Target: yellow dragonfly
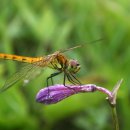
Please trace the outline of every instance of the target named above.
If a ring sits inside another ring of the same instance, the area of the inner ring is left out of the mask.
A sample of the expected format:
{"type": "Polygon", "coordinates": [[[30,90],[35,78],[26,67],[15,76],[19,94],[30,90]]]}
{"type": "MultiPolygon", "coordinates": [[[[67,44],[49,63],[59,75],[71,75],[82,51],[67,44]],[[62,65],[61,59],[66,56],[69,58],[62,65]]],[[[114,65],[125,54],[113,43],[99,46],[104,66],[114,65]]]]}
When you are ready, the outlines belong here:
{"type": "Polygon", "coordinates": [[[53,77],[63,72],[64,74],[64,78],[63,82],[64,86],[65,84],[66,77],[71,83],[76,84],[81,84],[79,80],[75,77],[75,75],[80,69],[80,65],[77,60],[69,59],[63,54],[64,52],[72,50],[76,48],[81,47],[80,45],[78,46],[77,46],[67,49],[63,51],[57,51],[52,54],[46,56],[38,57],[28,57],[15,55],[7,54],[0,53],[0,59],[5,59],[17,61],[22,62],[28,63],[26,65],[22,67],[19,71],[14,74],[9,78],[6,81],[2,88],[0,88],[0,92],[2,92],[9,88],[18,81],[25,78],[27,79],[40,68],[47,67],[49,67],[53,69],[57,70],[57,72],[53,73],[48,77],[47,78],[47,85],[48,87],[48,82],[50,78],[53,85],[53,77]]]}

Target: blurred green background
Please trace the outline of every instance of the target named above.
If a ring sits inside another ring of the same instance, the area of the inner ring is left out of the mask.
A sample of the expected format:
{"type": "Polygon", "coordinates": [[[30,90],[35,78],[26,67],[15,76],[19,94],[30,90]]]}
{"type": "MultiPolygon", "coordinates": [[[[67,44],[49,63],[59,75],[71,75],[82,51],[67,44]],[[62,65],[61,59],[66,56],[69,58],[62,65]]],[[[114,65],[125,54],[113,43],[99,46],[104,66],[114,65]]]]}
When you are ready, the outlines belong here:
{"type": "MultiPolygon", "coordinates": [[[[93,1],[85,0],[39,0],[0,0],[0,53],[6,53],[27,56],[41,56],[50,54],[58,50],[72,47],[81,44],[85,46],[66,53],[65,54],[68,58],[77,59],[80,63],[82,67],[81,71],[77,75],[80,81],[85,84],[90,83],[105,87],[111,90],[118,80],[122,78],[124,79],[118,94],[117,105],[117,111],[121,130],[126,130],[130,129],[130,125],[129,121],[130,117],[130,103],[129,99],[130,93],[130,83],[129,79],[130,69],[130,21],[130,0],[97,0],[93,1]],[[89,42],[102,38],[103,40],[93,43],[89,42]]],[[[90,94],[79,94],[68,98],[56,104],[47,106],[42,104],[36,103],[35,96],[40,89],[46,86],[46,77],[50,75],[53,71],[50,69],[46,69],[42,74],[34,79],[29,84],[23,86],[22,82],[19,82],[10,89],[0,95],[0,130],[62,130],[108,130],[113,129],[111,110],[105,99],[106,96],[98,92],[90,94]]],[[[15,63],[16,62],[0,60],[0,86],[2,86],[8,77],[12,75],[15,72],[19,70],[20,66],[15,63]]],[[[63,79],[63,75],[60,75],[55,78],[55,84],[62,83],[63,79]]]]}

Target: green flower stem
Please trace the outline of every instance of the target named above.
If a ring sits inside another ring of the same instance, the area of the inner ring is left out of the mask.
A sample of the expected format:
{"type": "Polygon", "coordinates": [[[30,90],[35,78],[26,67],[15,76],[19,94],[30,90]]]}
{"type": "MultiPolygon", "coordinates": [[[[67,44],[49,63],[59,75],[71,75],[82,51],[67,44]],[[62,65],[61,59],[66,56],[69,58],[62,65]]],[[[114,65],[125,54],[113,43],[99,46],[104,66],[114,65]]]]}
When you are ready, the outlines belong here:
{"type": "Polygon", "coordinates": [[[112,111],[113,121],[115,129],[115,130],[119,130],[119,125],[117,113],[116,108],[116,106],[112,107],[111,106],[112,111]]]}
{"type": "Polygon", "coordinates": [[[119,130],[119,125],[117,113],[116,107],[116,103],[117,93],[123,80],[122,78],[119,82],[118,80],[118,82],[115,86],[111,94],[112,94],[112,97],[108,97],[106,98],[109,103],[110,106],[112,111],[113,121],[115,130],[119,130]]]}

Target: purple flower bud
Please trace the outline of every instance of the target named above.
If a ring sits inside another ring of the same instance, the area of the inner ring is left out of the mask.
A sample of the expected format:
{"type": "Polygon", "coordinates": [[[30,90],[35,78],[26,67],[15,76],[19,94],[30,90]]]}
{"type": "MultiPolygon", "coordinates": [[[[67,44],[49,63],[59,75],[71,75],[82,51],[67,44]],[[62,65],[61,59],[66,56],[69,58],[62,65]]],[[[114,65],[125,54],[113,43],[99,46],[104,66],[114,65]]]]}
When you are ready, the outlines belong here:
{"type": "Polygon", "coordinates": [[[53,86],[50,86],[40,90],[37,94],[36,97],[36,101],[40,103],[47,104],[53,104],[58,102],[72,95],[79,93],[92,92],[99,91],[107,95],[108,96],[107,98],[109,101],[111,105],[116,104],[116,98],[117,92],[119,88],[122,81],[121,79],[116,86],[114,88],[112,92],[107,89],[103,87],[97,86],[93,84],[89,84],[78,86],[80,85],[75,86],[77,85],[70,85],[66,86],[58,84],[53,86]]]}
{"type": "Polygon", "coordinates": [[[37,95],[36,97],[36,101],[44,104],[53,104],[58,102],[74,94],[86,92],[92,92],[96,91],[96,85],[92,84],[86,84],[88,85],[77,86],[67,85],[69,86],[59,85],[50,86],[40,90],[37,95]]]}

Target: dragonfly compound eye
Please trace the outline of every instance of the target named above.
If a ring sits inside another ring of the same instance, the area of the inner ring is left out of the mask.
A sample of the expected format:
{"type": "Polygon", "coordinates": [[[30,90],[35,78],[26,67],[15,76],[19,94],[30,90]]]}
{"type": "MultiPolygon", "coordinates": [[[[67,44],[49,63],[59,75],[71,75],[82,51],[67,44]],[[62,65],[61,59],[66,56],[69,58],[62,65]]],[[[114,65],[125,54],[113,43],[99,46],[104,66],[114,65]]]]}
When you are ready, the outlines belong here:
{"type": "Polygon", "coordinates": [[[77,60],[70,60],[69,63],[68,69],[72,74],[73,72],[73,74],[78,72],[80,69],[80,65],[77,60]]]}

